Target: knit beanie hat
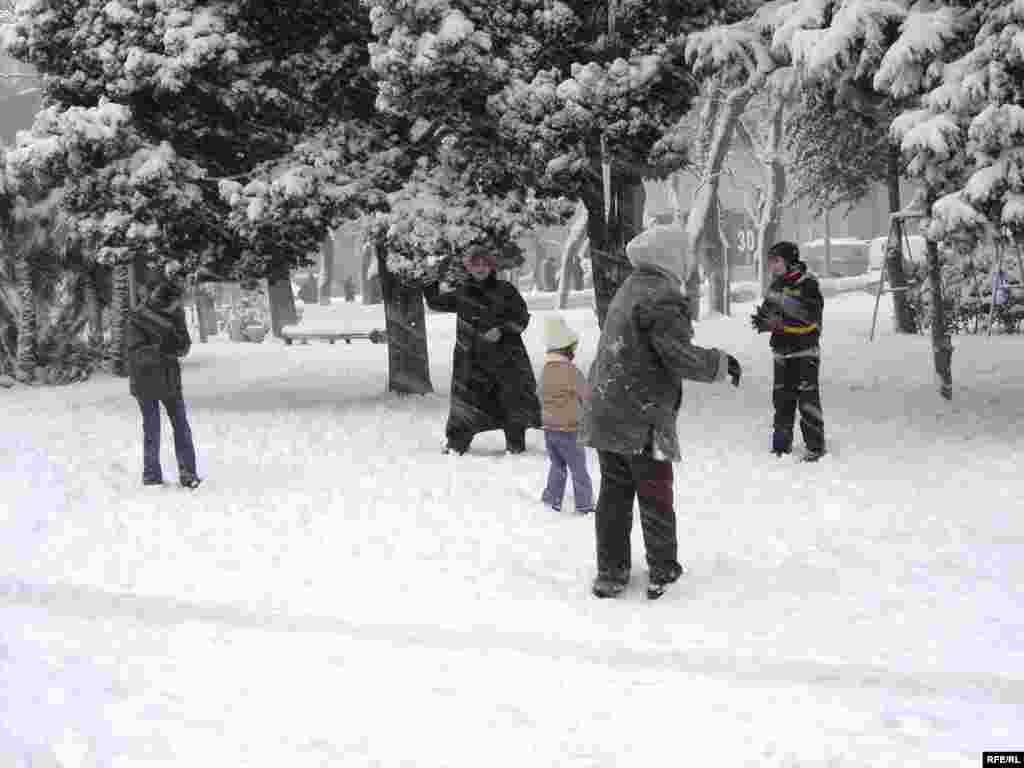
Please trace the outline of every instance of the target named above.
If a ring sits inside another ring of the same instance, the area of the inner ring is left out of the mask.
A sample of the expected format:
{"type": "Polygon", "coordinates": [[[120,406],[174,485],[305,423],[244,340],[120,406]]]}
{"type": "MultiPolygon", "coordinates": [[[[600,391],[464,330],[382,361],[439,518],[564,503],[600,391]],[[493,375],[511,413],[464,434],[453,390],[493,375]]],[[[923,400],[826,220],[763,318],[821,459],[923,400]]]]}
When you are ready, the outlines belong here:
{"type": "Polygon", "coordinates": [[[633,267],[647,266],[656,268],[668,273],[681,281],[685,280],[687,269],[687,238],[682,228],[677,225],[658,225],[641,232],[626,245],[626,253],[633,267]]]}
{"type": "Polygon", "coordinates": [[[781,258],[787,267],[795,265],[800,259],[799,247],[794,243],[790,241],[778,241],[769,248],[768,254],[768,258],[777,257],[781,258]]]}
{"type": "Polygon", "coordinates": [[[577,344],[579,340],[578,334],[569,327],[562,315],[558,314],[553,314],[545,317],[544,334],[544,342],[547,351],[566,349],[577,344]]]}

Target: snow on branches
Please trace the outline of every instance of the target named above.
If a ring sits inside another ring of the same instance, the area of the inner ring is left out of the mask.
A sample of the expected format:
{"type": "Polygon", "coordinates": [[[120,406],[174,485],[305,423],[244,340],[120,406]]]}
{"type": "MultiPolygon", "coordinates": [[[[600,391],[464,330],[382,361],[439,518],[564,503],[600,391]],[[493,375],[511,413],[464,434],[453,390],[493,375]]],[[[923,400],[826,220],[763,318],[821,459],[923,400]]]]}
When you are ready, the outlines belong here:
{"type": "Polygon", "coordinates": [[[789,52],[802,77],[869,90],[911,106],[892,123],[892,133],[907,160],[907,174],[925,183],[930,201],[938,201],[931,211],[936,221],[926,222],[929,233],[949,238],[959,231],[973,231],[985,220],[998,229],[1008,226],[1021,237],[1016,196],[1024,193],[1021,181],[1021,111],[1024,93],[1020,75],[1024,62],[1024,2],[993,0],[969,3],[947,1],[924,5],[905,0],[792,0],[778,8],[773,48],[789,52]],[[1013,201],[1007,218],[1003,209],[1013,201]]]}
{"type": "Polygon", "coordinates": [[[85,244],[99,262],[112,263],[139,255],[156,259],[171,253],[180,253],[192,245],[194,223],[202,196],[197,182],[204,175],[196,165],[178,156],[167,141],[153,146],[131,129],[132,114],[125,106],[102,100],[97,107],[47,108],[38,113],[33,129],[19,133],[15,146],[6,153],[6,185],[24,211],[45,202],[62,207],[73,238],[85,244]]]}
{"type": "Polygon", "coordinates": [[[213,68],[236,65],[246,41],[233,30],[237,27],[238,3],[223,2],[205,4],[189,0],[174,2],[123,3],[118,0],[94,0],[72,3],[61,0],[34,0],[17,6],[14,20],[3,30],[3,44],[17,58],[33,64],[53,77],[52,87],[58,92],[74,91],[121,100],[139,91],[153,89],[174,93],[180,91],[200,70],[205,78],[213,68]],[[61,57],[70,57],[66,63],[56,60],[61,57]]]}
{"type": "Polygon", "coordinates": [[[302,142],[283,160],[268,163],[247,174],[248,182],[231,179],[219,181],[219,194],[229,207],[228,224],[244,246],[236,268],[242,272],[259,274],[266,271],[269,254],[295,264],[307,264],[318,251],[326,232],[347,220],[352,220],[387,206],[387,194],[400,186],[400,170],[406,161],[401,149],[393,147],[395,137],[366,124],[340,123],[333,124],[302,142]]]}
{"type": "Polygon", "coordinates": [[[934,196],[942,196],[933,206],[929,234],[944,239],[965,231],[974,231],[984,222],[994,227],[997,235],[1010,234],[1016,238],[1024,237],[1019,208],[1020,195],[1024,194],[1024,94],[1019,73],[1024,57],[1024,2],[999,3],[991,0],[954,13],[947,7],[917,16],[919,28],[905,25],[893,49],[924,47],[934,59],[929,69],[941,72],[941,81],[923,83],[923,87],[933,86],[922,95],[923,109],[907,112],[892,128],[910,162],[908,173],[924,180],[934,196]]]}

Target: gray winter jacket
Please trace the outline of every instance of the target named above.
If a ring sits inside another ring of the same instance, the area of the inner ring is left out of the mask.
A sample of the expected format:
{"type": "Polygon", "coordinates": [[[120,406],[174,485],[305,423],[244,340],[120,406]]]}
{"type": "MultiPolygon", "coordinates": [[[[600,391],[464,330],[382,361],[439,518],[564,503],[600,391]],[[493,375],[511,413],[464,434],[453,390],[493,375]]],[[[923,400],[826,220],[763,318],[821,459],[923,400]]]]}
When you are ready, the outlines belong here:
{"type": "Polygon", "coordinates": [[[584,403],[578,438],[580,443],[601,450],[630,455],[651,452],[656,459],[681,461],[676,422],[681,400],[683,379],[705,382],[725,380],[727,372],[727,355],[719,350],[699,347],[691,343],[693,332],[687,299],[681,292],[679,278],[655,267],[640,264],[619,289],[610,305],[589,377],[593,396],[584,403]]]}

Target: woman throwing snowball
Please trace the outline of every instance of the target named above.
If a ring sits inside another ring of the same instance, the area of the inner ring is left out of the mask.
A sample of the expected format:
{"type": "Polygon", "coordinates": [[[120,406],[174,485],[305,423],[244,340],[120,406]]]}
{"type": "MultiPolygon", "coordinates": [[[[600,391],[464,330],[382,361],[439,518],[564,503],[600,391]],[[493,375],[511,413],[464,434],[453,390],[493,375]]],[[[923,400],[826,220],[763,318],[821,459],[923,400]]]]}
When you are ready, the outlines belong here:
{"type": "Polygon", "coordinates": [[[514,455],[525,452],[525,429],[541,427],[541,410],[533,368],[521,336],[528,324],[530,316],[525,301],[515,286],[496,277],[497,258],[483,246],[475,245],[467,252],[462,262],[470,278],[453,291],[441,292],[438,282],[424,287],[426,304],[435,311],[457,313],[457,331],[454,351],[450,410],[446,428],[446,452],[465,454],[476,433],[500,429],[505,433],[507,450],[514,455]]]}

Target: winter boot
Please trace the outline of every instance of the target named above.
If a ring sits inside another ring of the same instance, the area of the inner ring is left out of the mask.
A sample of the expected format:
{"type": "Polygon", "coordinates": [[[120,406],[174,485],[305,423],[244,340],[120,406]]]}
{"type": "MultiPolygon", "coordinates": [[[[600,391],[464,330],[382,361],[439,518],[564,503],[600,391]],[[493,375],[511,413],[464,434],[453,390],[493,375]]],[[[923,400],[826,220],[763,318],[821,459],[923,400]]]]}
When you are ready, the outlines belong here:
{"type": "Polygon", "coordinates": [[[819,461],[827,452],[823,449],[819,449],[815,450],[807,450],[803,457],[801,458],[801,462],[806,463],[814,463],[819,461]]]}
{"type": "Polygon", "coordinates": [[[771,449],[772,453],[778,457],[792,452],[792,443],[793,437],[792,432],[786,431],[775,431],[772,435],[772,442],[771,449]]]}
{"type": "Polygon", "coordinates": [[[505,430],[506,442],[506,452],[512,455],[525,454],[526,446],[525,429],[510,428],[505,430]]]}
{"type": "Polygon", "coordinates": [[[624,590],[628,582],[628,575],[605,573],[599,573],[595,579],[592,586],[592,591],[595,596],[599,598],[614,598],[621,594],[624,590]]]}
{"type": "Polygon", "coordinates": [[[179,480],[180,485],[185,488],[194,490],[201,484],[201,479],[194,474],[190,473],[184,473],[180,475],[179,480]]]}
{"type": "Polygon", "coordinates": [[[682,565],[677,563],[666,569],[652,569],[649,575],[649,584],[647,590],[647,597],[652,600],[660,598],[664,593],[669,585],[676,582],[686,571],[682,565]]]}

